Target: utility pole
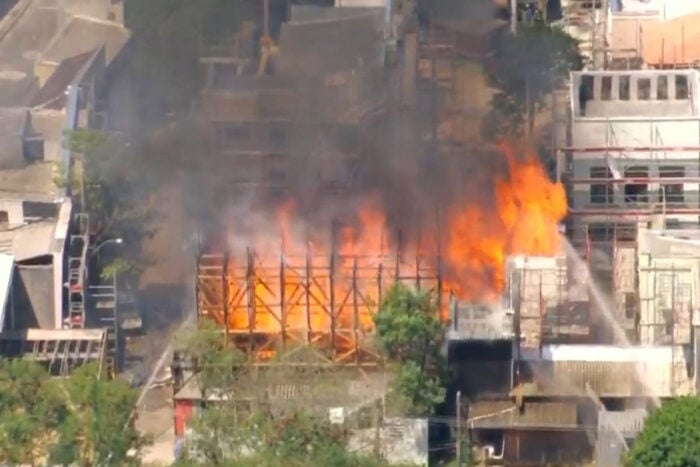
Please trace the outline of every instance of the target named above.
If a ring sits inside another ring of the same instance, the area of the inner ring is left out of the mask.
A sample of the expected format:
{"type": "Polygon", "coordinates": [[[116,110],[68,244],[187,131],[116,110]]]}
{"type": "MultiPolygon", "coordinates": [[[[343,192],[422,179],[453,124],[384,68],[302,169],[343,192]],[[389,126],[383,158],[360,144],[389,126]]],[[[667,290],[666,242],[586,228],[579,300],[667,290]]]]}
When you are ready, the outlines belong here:
{"type": "Polygon", "coordinates": [[[510,0],[510,8],[511,12],[510,25],[511,32],[514,36],[515,35],[517,31],[517,0],[510,0]]]}
{"type": "Polygon", "coordinates": [[[461,391],[457,391],[455,403],[456,403],[456,429],[457,433],[456,438],[456,456],[457,466],[461,467],[462,463],[462,431],[461,408],[461,391]]]}

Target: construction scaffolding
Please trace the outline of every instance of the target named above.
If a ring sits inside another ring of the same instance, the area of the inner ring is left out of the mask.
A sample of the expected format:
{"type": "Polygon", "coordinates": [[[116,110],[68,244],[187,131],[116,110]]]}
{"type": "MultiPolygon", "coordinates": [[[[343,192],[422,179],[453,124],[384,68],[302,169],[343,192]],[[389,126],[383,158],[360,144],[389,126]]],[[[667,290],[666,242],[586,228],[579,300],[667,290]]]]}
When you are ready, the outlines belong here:
{"type": "Polygon", "coordinates": [[[610,12],[608,0],[570,0],[562,3],[562,19],[552,24],[562,29],[568,34],[578,40],[580,53],[593,69],[606,69],[609,61],[608,52],[610,48],[610,35],[611,31],[610,22],[610,12]]]}
{"type": "MultiPolygon", "coordinates": [[[[477,109],[479,103],[475,102],[479,93],[474,92],[474,76],[482,74],[474,69],[490,54],[492,25],[487,22],[467,31],[458,31],[435,24],[418,32],[418,86],[430,99],[431,124],[429,142],[430,154],[437,154],[478,140],[480,136],[480,123],[482,115],[477,109]]],[[[488,89],[484,86],[485,95],[488,96],[488,89]]]]}
{"type": "Polygon", "coordinates": [[[400,248],[394,255],[377,256],[347,255],[336,253],[318,254],[307,251],[305,255],[290,255],[282,251],[277,255],[264,254],[249,248],[244,255],[235,256],[228,253],[201,253],[198,260],[197,277],[198,317],[212,320],[222,327],[227,339],[248,353],[251,363],[264,363],[274,356],[279,348],[300,345],[307,345],[318,350],[324,364],[375,366],[382,360],[372,343],[373,325],[372,317],[385,292],[398,280],[435,294],[439,307],[448,306],[443,302],[439,256],[425,257],[419,254],[409,258],[403,255],[400,248]]]}
{"type": "Polygon", "coordinates": [[[111,283],[99,285],[93,285],[89,286],[91,310],[91,317],[90,324],[98,328],[104,329],[105,335],[105,366],[106,374],[112,379],[122,367],[122,350],[123,345],[118,312],[118,299],[116,283],[116,278],[113,277],[111,283]]]}
{"type": "Polygon", "coordinates": [[[688,370],[690,364],[686,350],[692,346],[693,312],[697,302],[697,278],[700,271],[698,259],[658,257],[654,257],[654,253],[642,252],[639,258],[639,292],[640,308],[638,328],[640,343],[644,345],[670,346],[672,351],[671,390],[674,395],[681,395],[691,393],[691,376],[688,370]]]}
{"type": "Polygon", "coordinates": [[[509,259],[506,295],[510,299],[515,318],[514,326],[518,352],[539,352],[544,344],[587,342],[591,340],[591,321],[586,281],[584,277],[574,273],[575,269],[568,263],[566,257],[514,257],[509,259]]]}
{"type": "Polygon", "coordinates": [[[87,266],[89,243],[89,221],[87,213],[77,213],[74,218],[75,232],[70,235],[68,266],[68,314],[67,323],[69,328],[74,329],[82,329],[85,325],[86,291],[88,279],[86,264],[87,266]]]}

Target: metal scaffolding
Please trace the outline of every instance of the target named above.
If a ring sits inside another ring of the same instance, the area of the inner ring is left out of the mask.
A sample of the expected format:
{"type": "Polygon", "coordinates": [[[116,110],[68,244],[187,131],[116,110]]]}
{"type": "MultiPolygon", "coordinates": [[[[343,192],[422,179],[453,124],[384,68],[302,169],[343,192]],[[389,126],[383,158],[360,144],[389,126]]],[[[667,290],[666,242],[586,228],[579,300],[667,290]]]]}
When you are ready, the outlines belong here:
{"type": "Polygon", "coordinates": [[[86,264],[87,266],[89,243],[89,221],[87,213],[77,213],[74,219],[76,232],[70,235],[68,266],[68,326],[72,329],[82,329],[85,325],[86,291],[86,286],[88,281],[86,264]]]}
{"type": "Polygon", "coordinates": [[[109,283],[98,285],[93,285],[89,286],[91,309],[91,324],[98,328],[104,329],[105,335],[105,369],[108,377],[113,378],[122,367],[123,354],[122,349],[123,345],[118,312],[118,298],[116,282],[116,278],[114,276],[109,283]]]}
{"type": "Polygon", "coordinates": [[[197,291],[198,317],[205,319],[211,319],[222,327],[227,339],[248,353],[252,363],[265,363],[279,348],[303,344],[319,350],[323,363],[375,366],[382,360],[372,345],[373,324],[372,317],[386,290],[398,280],[435,294],[439,307],[443,306],[439,256],[424,257],[418,254],[409,258],[403,256],[400,248],[395,254],[373,257],[335,253],[315,254],[308,250],[305,255],[289,255],[282,251],[277,255],[262,254],[249,248],[244,255],[236,256],[227,253],[200,253],[197,268],[197,291]]]}

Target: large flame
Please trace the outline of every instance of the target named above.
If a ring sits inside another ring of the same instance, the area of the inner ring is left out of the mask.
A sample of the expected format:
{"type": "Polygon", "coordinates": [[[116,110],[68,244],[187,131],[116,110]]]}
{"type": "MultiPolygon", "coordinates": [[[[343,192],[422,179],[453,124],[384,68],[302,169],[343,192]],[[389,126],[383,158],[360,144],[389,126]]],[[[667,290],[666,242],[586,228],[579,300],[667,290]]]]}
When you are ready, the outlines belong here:
{"type": "Polygon", "coordinates": [[[566,214],[567,208],[565,192],[562,184],[550,182],[536,155],[528,152],[520,161],[511,146],[503,144],[500,149],[507,158],[509,170],[507,175],[494,180],[495,211],[488,210],[473,202],[453,209],[448,224],[449,241],[447,251],[448,262],[453,269],[451,280],[455,294],[464,300],[478,300],[492,297],[501,292],[504,284],[504,261],[508,255],[527,255],[550,256],[560,251],[560,237],[558,231],[558,224],[566,214]]]}
{"type": "Polygon", "coordinates": [[[229,326],[232,331],[283,333],[293,339],[324,340],[332,327],[336,348],[343,348],[373,328],[372,315],[383,291],[394,281],[421,276],[423,287],[436,287],[437,269],[442,271],[442,292],[453,292],[460,300],[494,300],[502,291],[504,284],[504,261],[508,255],[554,255],[560,251],[558,224],[566,214],[566,199],[563,187],[550,181],[536,156],[531,153],[517,154],[512,146],[502,145],[499,150],[507,160],[508,172],[495,178],[490,186],[480,187],[481,196],[464,200],[463,204],[450,206],[446,210],[447,218],[438,237],[439,250],[417,235],[402,238],[400,248],[395,236],[388,234],[387,218],[376,199],[368,199],[355,214],[357,223],[339,228],[330,241],[322,235],[295,232],[295,203],[286,203],[277,210],[275,223],[245,242],[255,254],[242,255],[233,250],[229,261],[229,326]]]}

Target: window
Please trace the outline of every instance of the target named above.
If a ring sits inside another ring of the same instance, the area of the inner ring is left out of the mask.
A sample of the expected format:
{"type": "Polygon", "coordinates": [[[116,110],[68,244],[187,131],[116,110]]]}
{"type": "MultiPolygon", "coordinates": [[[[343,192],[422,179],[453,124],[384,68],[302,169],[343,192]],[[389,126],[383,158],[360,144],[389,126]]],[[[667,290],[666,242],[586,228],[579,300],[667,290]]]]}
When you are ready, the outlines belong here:
{"type": "Polygon", "coordinates": [[[4,226],[5,228],[9,223],[9,218],[8,211],[0,211],[0,227],[4,226]]]}
{"type": "Polygon", "coordinates": [[[615,237],[616,241],[621,242],[636,242],[637,238],[637,223],[618,223],[615,228],[615,237]]]}
{"type": "MultiPolygon", "coordinates": [[[[670,184],[661,184],[659,191],[659,199],[661,202],[672,203],[684,203],[684,187],[682,183],[672,183],[670,184]]],[[[685,171],[684,167],[674,166],[661,166],[659,169],[659,174],[660,178],[681,178],[685,177],[685,171]]]]}
{"type": "Polygon", "coordinates": [[[688,81],[686,75],[675,75],[675,83],[676,87],[675,92],[675,98],[679,100],[683,100],[688,99],[688,81]]]}
{"type": "Polygon", "coordinates": [[[657,81],[657,100],[668,100],[668,76],[662,75],[663,76],[658,76],[657,81]]]}
{"type": "Polygon", "coordinates": [[[246,140],[251,137],[251,133],[250,128],[240,125],[229,125],[220,127],[217,131],[217,136],[219,140],[236,141],[246,140]]]}
{"type": "Polygon", "coordinates": [[[269,132],[269,137],[272,144],[278,147],[284,145],[286,141],[287,136],[285,128],[278,126],[273,126],[269,132]]]}
{"type": "Polygon", "coordinates": [[[585,116],[586,112],[586,103],[594,97],[593,93],[594,77],[590,75],[582,75],[579,87],[579,101],[580,115],[585,116]]]}
{"type": "Polygon", "coordinates": [[[612,99],[612,76],[603,76],[601,80],[601,100],[607,101],[612,99]]]}
{"type": "Polygon", "coordinates": [[[589,241],[594,242],[605,242],[613,240],[614,231],[614,227],[612,224],[604,223],[593,223],[588,226],[588,235],[589,241]]]}
{"type": "MultiPolygon", "coordinates": [[[[624,189],[625,201],[628,203],[643,203],[648,202],[648,183],[634,183],[627,183],[624,189]]],[[[637,166],[635,167],[630,167],[625,170],[625,178],[648,178],[648,167],[637,166]]]]}
{"type": "Polygon", "coordinates": [[[619,100],[630,100],[630,76],[619,76],[619,100]]]}
{"type": "Polygon", "coordinates": [[[285,183],[286,179],[286,174],[284,170],[280,169],[269,169],[266,175],[268,183],[275,185],[280,185],[285,183]]]}
{"type": "MultiPolygon", "coordinates": [[[[592,183],[590,186],[590,202],[593,204],[609,204],[613,202],[613,186],[611,182],[606,181],[601,183],[592,183]]],[[[592,167],[590,170],[590,179],[611,179],[612,175],[610,171],[607,167],[592,167]]]]}
{"type": "Polygon", "coordinates": [[[637,100],[649,100],[651,97],[651,78],[639,78],[637,81],[637,100]]]}

